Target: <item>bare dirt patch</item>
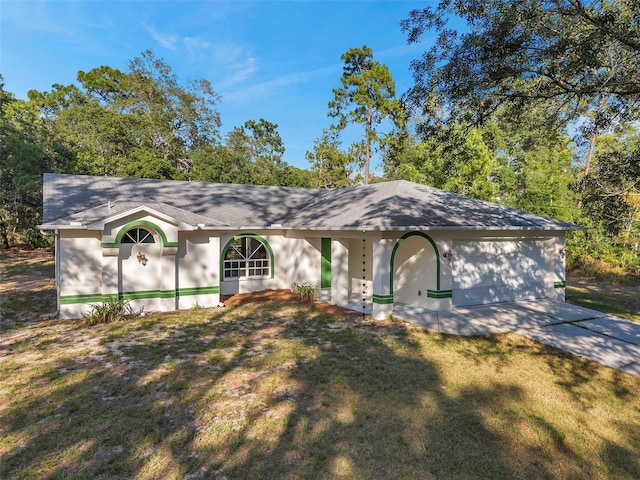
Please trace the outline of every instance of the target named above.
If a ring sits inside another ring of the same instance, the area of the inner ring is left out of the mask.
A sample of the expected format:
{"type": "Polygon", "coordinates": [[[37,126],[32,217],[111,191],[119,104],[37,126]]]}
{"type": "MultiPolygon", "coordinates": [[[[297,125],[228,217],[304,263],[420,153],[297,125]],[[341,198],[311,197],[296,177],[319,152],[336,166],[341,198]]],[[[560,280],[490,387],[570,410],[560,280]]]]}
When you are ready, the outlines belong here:
{"type": "MultiPolygon", "coordinates": [[[[250,303],[279,302],[295,300],[295,295],[288,289],[273,289],[257,292],[229,295],[221,295],[221,301],[226,306],[238,306],[250,303]]],[[[314,302],[312,305],[317,309],[328,315],[337,315],[350,318],[350,319],[361,318],[362,314],[352,310],[322,302],[314,302]]]]}
{"type": "Polygon", "coordinates": [[[221,301],[227,306],[237,306],[249,303],[261,303],[271,301],[285,301],[292,300],[295,298],[292,292],[287,289],[274,289],[265,291],[228,295],[221,295],[221,301]]]}
{"type": "Polygon", "coordinates": [[[53,252],[46,250],[33,250],[29,251],[21,250],[10,250],[0,252],[0,294],[14,290],[40,290],[49,287],[54,280],[54,256],[53,252]]]}

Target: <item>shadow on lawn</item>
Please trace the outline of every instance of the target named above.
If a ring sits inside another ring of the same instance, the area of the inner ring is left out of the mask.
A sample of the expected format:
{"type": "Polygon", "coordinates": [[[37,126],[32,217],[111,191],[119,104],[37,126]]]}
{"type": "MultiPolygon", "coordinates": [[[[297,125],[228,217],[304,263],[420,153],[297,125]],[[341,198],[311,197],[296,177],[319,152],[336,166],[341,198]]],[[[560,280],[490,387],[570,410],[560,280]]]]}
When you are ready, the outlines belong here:
{"type": "MultiPolygon", "coordinates": [[[[360,325],[349,319],[338,320],[294,302],[275,304],[254,304],[223,312],[194,312],[202,320],[185,322],[179,316],[167,315],[98,327],[106,351],[82,355],[74,354],[43,364],[29,381],[33,392],[26,401],[0,411],[1,431],[23,439],[0,459],[0,478],[201,478],[426,478],[595,478],[601,474],[565,443],[563,434],[546,420],[518,408],[524,394],[519,387],[500,382],[499,374],[488,388],[472,387],[450,393],[438,367],[425,356],[424,347],[401,324],[360,325]],[[552,439],[554,456],[527,440],[532,429],[544,432],[552,439]]],[[[638,476],[640,465],[633,451],[607,442],[604,455],[620,478],[638,476]]],[[[78,337],[62,336],[58,349],[72,348],[78,337]]]]}

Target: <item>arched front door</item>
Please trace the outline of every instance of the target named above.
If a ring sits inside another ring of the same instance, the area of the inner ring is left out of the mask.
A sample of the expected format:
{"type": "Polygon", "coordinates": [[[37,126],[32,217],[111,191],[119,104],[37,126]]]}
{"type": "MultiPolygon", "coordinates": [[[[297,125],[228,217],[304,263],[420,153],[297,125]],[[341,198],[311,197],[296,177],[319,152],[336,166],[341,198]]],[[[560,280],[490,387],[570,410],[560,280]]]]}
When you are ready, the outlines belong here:
{"type": "Polygon", "coordinates": [[[438,280],[439,276],[438,265],[439,260],[436,248],[432,240],[422,233],[417,232],[405,235],[397,243],[392,254],[393,272],[393,293],[394,303],[417,306],[428,306],[428,291],[435,291],[439,289],[438,280]]]}
{"type": "Polygon", "coordinates": [[[126,231],[120,240],[119,253],[119,292],[124,298],[129,300],[132,307],[136,310],[153,310],[157,309],[158,298],[161,287],[161,264],[162,246],[161,239],[157,233],[146,227],[135,227],[126,231]]]}

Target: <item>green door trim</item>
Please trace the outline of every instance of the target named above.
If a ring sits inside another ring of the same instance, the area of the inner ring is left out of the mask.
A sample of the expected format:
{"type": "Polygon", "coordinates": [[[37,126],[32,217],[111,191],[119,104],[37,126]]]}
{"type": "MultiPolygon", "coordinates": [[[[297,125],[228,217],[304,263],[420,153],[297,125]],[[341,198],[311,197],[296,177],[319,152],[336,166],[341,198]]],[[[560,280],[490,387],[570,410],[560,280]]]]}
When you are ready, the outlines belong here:
{"type": "MultiPolygon", "coordinates": [[[[430,243],[434,250],[436,259],[436,291],[430,291],[437,295],[437,292],[441,292],[440,287],[440,255],[436,244],[432,238],[423,232],[410,232],[403,235],[395,244],[391,254],[390,265],[390,291],[392,296],[394,292],[394,270],[395,256],[400,245],[408,238],[415,236],[419,236],[425,239],[430,243]]],[[[431,298],[436,298],[438,297],[431,296],[431,298]]],[[[448,294],[450,291],[446,291],[448,294]]]]}
{"type": "Polygon", "coordinates": [[[330,288],[332,283],[331,266],[331,238],[324,238],[324,236],[321,240],[321,288],[330,288]]]}

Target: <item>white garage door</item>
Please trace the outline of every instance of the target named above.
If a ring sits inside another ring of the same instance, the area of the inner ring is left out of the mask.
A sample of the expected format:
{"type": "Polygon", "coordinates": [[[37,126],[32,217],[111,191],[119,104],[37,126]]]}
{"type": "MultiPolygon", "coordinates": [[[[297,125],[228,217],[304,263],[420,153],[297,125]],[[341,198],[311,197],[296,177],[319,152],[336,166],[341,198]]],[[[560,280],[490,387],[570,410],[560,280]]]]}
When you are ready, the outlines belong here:
{"type": "Polygon", "coordinates": [[[471,241],[455,241],[453,245],[453,304],[457,306],[476,305],[545,297],[545,283],[547,272],[547,263],[545,255],[545,242],[541,240],[511,240],[471,241]]]}

